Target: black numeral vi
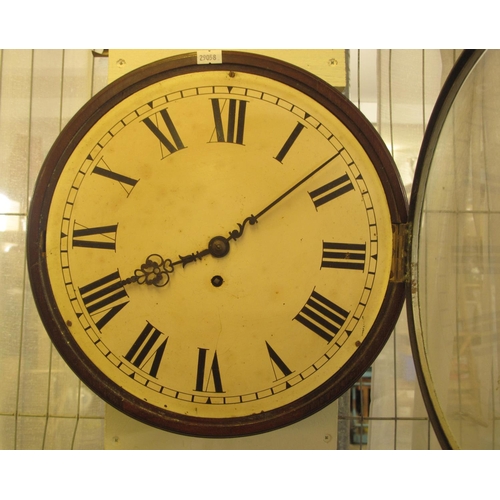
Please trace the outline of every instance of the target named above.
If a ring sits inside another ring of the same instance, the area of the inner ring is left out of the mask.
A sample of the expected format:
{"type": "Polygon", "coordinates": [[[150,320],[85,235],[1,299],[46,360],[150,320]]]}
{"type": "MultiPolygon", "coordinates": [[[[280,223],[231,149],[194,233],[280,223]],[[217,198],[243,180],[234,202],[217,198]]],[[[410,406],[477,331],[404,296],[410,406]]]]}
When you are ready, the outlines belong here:
{"type": "Polygon", "coordinates": [[[221,377],[218,359],[216,350],[214,354],[211,365],[208,371],[208,375],[206,377],[207,359],[208,349],[199,348],[198,356],[197,373],[195,391],[212,392],[223,392],[221,377]],[[213,386],[213,390],[209,389],[210,384],[213,386]]]}

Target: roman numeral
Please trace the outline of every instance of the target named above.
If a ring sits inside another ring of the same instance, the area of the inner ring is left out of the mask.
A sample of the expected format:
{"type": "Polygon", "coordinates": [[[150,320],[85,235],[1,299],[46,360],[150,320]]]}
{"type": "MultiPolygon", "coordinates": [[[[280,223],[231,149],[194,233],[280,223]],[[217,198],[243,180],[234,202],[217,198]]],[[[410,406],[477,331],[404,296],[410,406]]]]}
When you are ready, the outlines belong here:
{"type": "Polygon", "coordinates": [[[143,122],[159,141],[162,153],[162,159],[171,154],[185,148],[179,135],[167,110],[168,109],[163,109],[153,115],[156,118],[153,122],[152,117],[148,117],[143,120],[143,122]],[[168,132],[169,137],[166,136],[168,132]]]}
{"type": "Polygon", "coordinates": [[[124,288],[118,270],[85,286],[79,288],[82,299],[87,310],[92,317],[98,329],[100,329],[104,326],[128,303],[129,299],[127,294],[124,288]]]}
{"type": "Polygon", "coordinates": [[[146,372],[152,377],[156,377],[164,354],[168,338],[163,339],[164,334],[148,322],[124,358],[140,370],[146,372]]]}
{"type": "Polygon", "coordinates": [[[349,315],[349,312],[332,302],[314,290],[305,305],[294,319],[300,322],[310,330],[328,342],[332,341],[334,335],[337,334],[349,315]]]}
{"type": "Polygon", "coordinates": [[[218,360],[216,351],[215,350],[210,369],[207,372],[206,368],[207,364],[207,355],[208,349],[199,348],[197,371],[196,384],[195,390],[203,392],[224,392],[222,386],[221,378],[218,360]]]}
{"type": "Polygon", "coordinates": [[[111,250],[116,250],[116,242],[117,224],[113,225],[89,228],[80,224],[75,221],[74,223],[72,243],[73,247],[80,247],[111,250]]]}
{"type": "Polygon", "coordinates": [[[266,345],[268,353],[271,363],[275,378],[276,381],[291,374],[292,372],[285,363],[278,355],[274,349],[270,345],[266,340],[266,345]]]}
{"type": "Polygon", "coordinates": [[[101,158],[100,165],[95,166],[91,174],[96,174],[105,178],[118,182],[123,189],[124,189],[128,196],[139,180],[117,173],[111,170],[101,158]]]}
{"type": "Polygon", "coordinates": [[[323,251],[321,267],[359,270],[363,271],[364,269],[366,257],[366,244],[353,244],[345,243],[323,242],[323,251]]]}
{"type": "Polygon", "coordinates": [[[314,204],[317,208],[322,205],[354,189],[354,187],[347,173],[340,177],[309,193],[314,204]]]}
{"type": "Polygon", "coordinates": [[[292,132],[275,158],[277,160],[282,163],[284,158],[292,146],[295,142],[299,135],[305,127],[302,123],[297,123],[297,124],[292,132]]]}
{"type": "Polygon", "coordinates": [[[211,99],[217,142],[235,143],[243,146],[244,131],[247,101],[232,98],[228,99],[211,99]]]}

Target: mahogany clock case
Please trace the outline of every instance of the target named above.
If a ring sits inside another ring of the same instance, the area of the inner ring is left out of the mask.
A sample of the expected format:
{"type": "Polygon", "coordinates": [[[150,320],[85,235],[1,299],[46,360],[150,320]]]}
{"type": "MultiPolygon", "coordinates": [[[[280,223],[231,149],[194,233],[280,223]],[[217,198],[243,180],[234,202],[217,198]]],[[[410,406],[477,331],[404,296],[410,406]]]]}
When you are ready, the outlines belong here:
{"type": "Polygon", "coordinates": [[[40,172],[31,204],[28,222],[28,269],[35,301],[44,325],[53,343],[63,358],[82,381],[106,402],[128,415],[150,425],[173,432],[190,435],[208,437],[244,436],[268,431],[285,426],[307,417],[323,408],[339,397],[355,383],[373,362],[387,341],[399,316],[405,297],[404,274],[400,258],[405,254],[403,230],[407,223],[408,209],[403,187],[395,164],[380,136],[357,108],[339,92],[320,79],[304,70],[278,60],[256,54],[224,51],[222,65],[199,65],[195,53],[165,59],[135,70],[112,83],[90,100],[67,124],[50,151],[40,172]],[[182,75],[201,75],[215,70],[230,75],[245,73],[267,78],[298,91],[318,103],[338,119],[354,136],[374,166],[384,191],[394,233],[394,248],[390,256],[391,273],[379,312],[365,339],[343,368],[313,390],[293,401],[257,414],[227,418],[200,418],[190,415],[180,415],[152,404],[126,390],[118,383],[102,373],[89,358],[72,334],[72,327],[60,312],[52,288],[47,262],[46,234],[52,199],[67,162],[92,128],[116,106],[143,89],[182,75]]]}

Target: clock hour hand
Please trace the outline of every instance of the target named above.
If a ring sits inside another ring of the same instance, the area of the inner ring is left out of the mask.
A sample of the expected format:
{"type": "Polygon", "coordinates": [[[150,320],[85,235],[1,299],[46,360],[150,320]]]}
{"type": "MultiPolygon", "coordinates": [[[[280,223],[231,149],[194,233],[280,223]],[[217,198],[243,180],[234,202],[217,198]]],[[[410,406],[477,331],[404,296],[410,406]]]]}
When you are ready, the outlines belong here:
{"type": "Polygon", "coordinates": [[[218,236],[211,239],[207,248],[185,256],[179,256],[178,260],[174,261],[171,259],[164,259],[158,254],[152,254],[146,258],[146,261],[139,268],[134,271],[134,275],[122,281],[123,284],[131,284],[133,283],[151,285],[158,287],[162,287],[168,284],[170,280],[170,276],[174,271],[176,266],[181,265],[184,267],[190,263],[203,258],[208,255],[218,258],[224,257],[229,251],[229,240],[232,238],[226,238],[222,236],[218,236]]]}

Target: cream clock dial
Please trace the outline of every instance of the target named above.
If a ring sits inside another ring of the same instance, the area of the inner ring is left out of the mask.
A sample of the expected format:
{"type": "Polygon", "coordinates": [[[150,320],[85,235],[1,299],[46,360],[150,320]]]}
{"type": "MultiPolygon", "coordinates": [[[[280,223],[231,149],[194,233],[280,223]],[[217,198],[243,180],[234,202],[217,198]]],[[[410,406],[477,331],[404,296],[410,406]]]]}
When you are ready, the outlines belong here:
{"type": "Polygon", "coordinates": [[[29,269],[39,310],[54,344],[82,380],[107,402],[133,417],[166,430],[201,436],[237,436],[267,431],[297,421],[324,407],[347,390],[371,363],[384,344],[401,309],[404,287],[392,255],[400,253],[397,227],[406,221],[406,202],[392,160],[377,134],[344,96],[310,74],[277,60],[250,54],[222,52],[222,64],[196,65],[196,54],[168,59],[139,69],[112,84],[90,101],[64,130],[46,159],[36,189],[29,221],[29,269]]]}

